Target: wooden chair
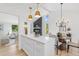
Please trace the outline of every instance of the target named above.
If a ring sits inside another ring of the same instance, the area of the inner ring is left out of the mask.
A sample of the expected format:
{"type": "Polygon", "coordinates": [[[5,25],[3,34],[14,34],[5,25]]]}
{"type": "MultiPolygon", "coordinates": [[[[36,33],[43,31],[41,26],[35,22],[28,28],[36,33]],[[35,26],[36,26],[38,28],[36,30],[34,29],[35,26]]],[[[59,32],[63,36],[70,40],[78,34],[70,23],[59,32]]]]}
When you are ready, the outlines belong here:
{"type": "Polygon", "coordinates": [[[66,43],[65,39],[62,34],[63,33],[57,33],[58,41],[57,49],[60,50],[60,56],[62,53],[62,51],[66,50],[66,43]]]}

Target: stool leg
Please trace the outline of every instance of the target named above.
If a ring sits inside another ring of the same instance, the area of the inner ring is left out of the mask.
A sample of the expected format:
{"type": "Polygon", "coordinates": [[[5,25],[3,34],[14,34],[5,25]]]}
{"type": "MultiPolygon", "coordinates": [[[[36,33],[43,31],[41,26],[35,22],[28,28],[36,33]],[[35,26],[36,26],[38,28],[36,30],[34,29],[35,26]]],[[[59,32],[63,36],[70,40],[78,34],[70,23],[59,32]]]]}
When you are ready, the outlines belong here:
{"type": "Polygon", "coordinates": [[[56,45],[56,55],[58,55],[58,42],[57,40],[55,47],[56,45]]]}
{"type": "Polygon", "coordinates": [[[56,51],[57,50],[56,54],[58,55],[58,45],[57,47],[56,51]]]}
{"type": "Polygon", "coordinates": [[[67,47],[67,54],[69,51],[69,44],[67,47]]]}

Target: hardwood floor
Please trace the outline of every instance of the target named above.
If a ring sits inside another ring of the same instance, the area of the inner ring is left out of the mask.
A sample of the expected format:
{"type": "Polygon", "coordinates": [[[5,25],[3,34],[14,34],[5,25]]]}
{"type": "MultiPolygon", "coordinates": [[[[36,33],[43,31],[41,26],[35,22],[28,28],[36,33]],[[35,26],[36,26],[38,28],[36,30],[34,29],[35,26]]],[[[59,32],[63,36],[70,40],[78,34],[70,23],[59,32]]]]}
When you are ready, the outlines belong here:
{"type": "Polygon", "coordinates": [[[23,50],[19,50],[16,46],[15,43],[14,45],[8,46],[4,46],[0,47],[0,56],[27,56],[27,55],[23,50]]]}
{"type": "MultiPolygon", "coordinates": [[[[0,56],[27,56],[27,55],[23,50],[19,50],[15,44],[8,46],[4,46],[0,47],[0,56]]],[[[71,51],[67,53],[66,51],[61,51],[63,52],[59,51],[58,53],[59,54],[55,56],[79,56],[79,52],[77,52],[71,53],[74,51],[70,50],[71,51]]]]}
{"type": "Polygon", "coordinates": [[[58,56],[79,56],[79,52],[77,52],[70,50],[67,54],[67,51],[60,51],[58,52],[58,56]]]}

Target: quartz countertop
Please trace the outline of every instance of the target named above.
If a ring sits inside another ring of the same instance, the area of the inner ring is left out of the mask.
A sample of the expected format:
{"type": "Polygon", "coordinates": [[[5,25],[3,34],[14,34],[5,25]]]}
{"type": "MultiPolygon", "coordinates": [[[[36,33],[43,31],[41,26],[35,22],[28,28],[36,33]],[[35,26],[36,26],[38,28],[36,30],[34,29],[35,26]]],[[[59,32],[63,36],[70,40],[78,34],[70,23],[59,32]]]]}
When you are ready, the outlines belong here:
{"type": "Polygon", "coordinates": [[[26,38],[32,39],[45,44],[45,43],[49,42],[50,38],[51,40],[52,38],[48,36],[41,36],[37,37],[31,34],[29,35],[21,34],[21,36],[28,37],[26,38]]]}

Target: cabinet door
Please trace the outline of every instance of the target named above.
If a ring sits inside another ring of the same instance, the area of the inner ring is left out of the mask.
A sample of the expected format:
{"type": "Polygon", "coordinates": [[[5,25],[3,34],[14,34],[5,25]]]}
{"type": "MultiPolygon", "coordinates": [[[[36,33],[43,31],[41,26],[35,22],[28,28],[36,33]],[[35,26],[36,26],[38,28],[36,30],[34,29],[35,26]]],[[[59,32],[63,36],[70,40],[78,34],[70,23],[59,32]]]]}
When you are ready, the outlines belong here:
{"type": "Polygon", "coordinates": [[[33,47],[34,43],[33,45],[33,40],[29,38],[25,37],[22,37],[21,40],[21,48],[24,49],[25,52],[29,54],[27,55],[33,55],[33,47]]]}
{"type": "Polygon", "coordinates": [[[44,54],[44,44],[40,43],[41,42],[36,42],[35,45],[35,49],[34,47],[35,51],[35,55],[38,56],[43,56],[44,54]]]}
{"type": "Polygon", "coordinates": [[[29,55],[33,55],[33,49],[34,49],[33,45],[34,47],[33,40],[29,38],[25,38],[25,43],[26,41],[25,46],[26,44],[25,49],[28,51],[29,55]]]}
{"type": "Polygon", "coordinates": [[[49,42],[45,45],[45,51],[46,55],[52,56],[55,55],[56,51],[55,46],[55,41],[54,40],[56,39],[52,38],[51,38],[49,42]]]}

